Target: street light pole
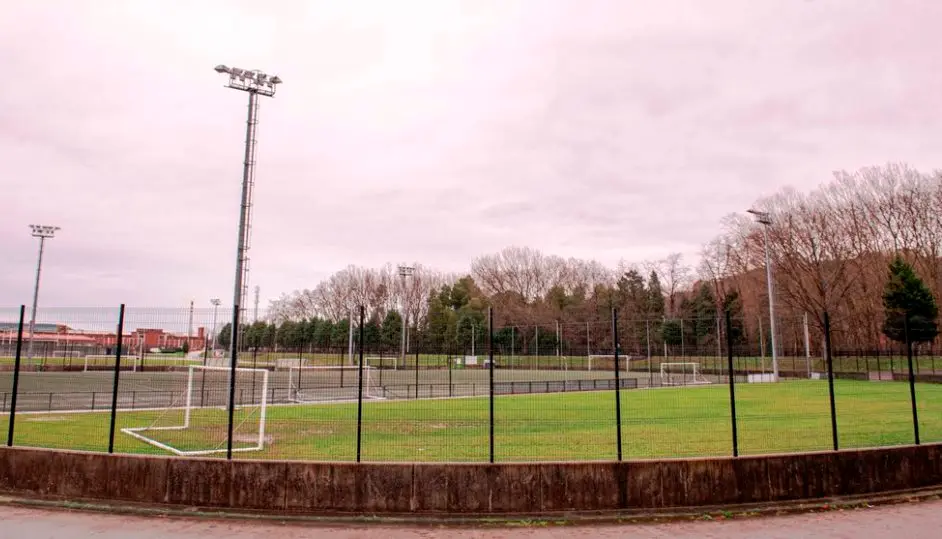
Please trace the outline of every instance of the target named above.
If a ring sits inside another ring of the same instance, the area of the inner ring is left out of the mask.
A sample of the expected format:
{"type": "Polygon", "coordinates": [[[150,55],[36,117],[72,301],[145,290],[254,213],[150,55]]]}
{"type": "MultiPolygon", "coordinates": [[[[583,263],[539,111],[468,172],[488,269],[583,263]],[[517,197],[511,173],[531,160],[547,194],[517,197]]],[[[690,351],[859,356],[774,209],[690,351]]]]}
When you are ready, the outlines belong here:
{"type": "Polygon", "coordinates": [[[398,266],[398,272],[402,280],[402,293],[400,303],[400,310],[402,326],[401,337],[401,359],[403,368],[405,368],[406,344],[406,334],[408,326],[407,322],[408,316],[407,310],[405,307],[406,277],[412,277],[415,267],[405,266],[398,266]]]}
{"type": "Polygon", "coordinates": [[[248,259],[246,255],[249,248],[251,221],[252,192],[254,185],[254,171],[256,148],[255,134],[257,122],[258,96],[274,97],[277,85],[283,81],[277,76],[271,76],[260,71],[217,65],[214,71],[230,75],[227,87],[249,93],[244,160],[235,277],[233,300],[233,321],[231,327],[231,339],[230,349],[231,357],[236,357],[239,344],[240,330],[239,326],[240,312],[246,309],[245,300],[246,292],[244,282],[248,259]]]}
{"type": "Polygon", "coordinates": [[[29,339],[27,351],[27,359],[29,363],[32,359],[33,355],[34,336],[40,281],[42,262],[44,250],[44,243],[45,239],[54,237],[56,231],[60,230],[58,226],[36,225],[30,225],[33,237],[38,237],[40,241],[35,281],[34,291],[29,329],[29,339]]]}
{"type": "Polygon", "coordinates": [[[763,225],[764,244],[767,284],[769,310],[770,320],[770,342],[773,372],[773,380],[778,382],[779,376],[779,371],[776,341],[777,337],[776,330],[776,323],[774,305],[774,296],[771,263],[769,244],[768,229],[772,223],[771,217],[769,213],[750,209],[748,212],[754,215],[757,222],[763,225]]]}
{"type": "Polygon", "coordinates": [[[218,308],[221,303],[221,300],[217,298],[210,299],[210,301],[213,306],[212,334],[212,349],[215,358],[216,343],[217,333],[217,312],[218,308]]]}

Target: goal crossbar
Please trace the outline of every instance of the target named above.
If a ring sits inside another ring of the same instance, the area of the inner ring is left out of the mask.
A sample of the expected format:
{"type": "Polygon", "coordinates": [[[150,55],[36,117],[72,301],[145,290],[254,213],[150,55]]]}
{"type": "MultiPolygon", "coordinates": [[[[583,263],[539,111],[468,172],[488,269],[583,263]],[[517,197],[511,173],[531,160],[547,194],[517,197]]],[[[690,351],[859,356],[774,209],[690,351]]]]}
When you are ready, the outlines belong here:
{"type": "MultiPolygon", "coordinates": [[[[358,397],[360,369],[359,365],[345,366],[297,366],[289,367],[288,387],[289,393],[289,401],[297,403],[308,404],[354,400],[358,397]],[[351,381],[350,385],[343,383],[345,378],[351,381]],[[305,379],[309,380],[313,376],[313,382],[306,384],[305,379]],[[343,392],[348,389],[348,393],[343,392]]],[[[384,399],[373,384],[375,367],[365,365],[362,367],[363,377],[363,399],[384,399]]]]}
{"type": "MultiPolygon", "coordinates": [[[[182,425],[137,427],[121,428],[122,432],[139,440],[179,456],[195,456],[215,454],[228,451],[228,448],[221,449],[217,448],[202,450],[182,450],[149,437],[142,433],[153,431],[176,431],[189,429],[191,420],[194,374],[195,370],[208,371],[224,371],[231,374],[231,369],[227,367],[197,366],[189,366],[187,381],[186,400],[182,425]]],[[[261,398],[259,414],[259,431],[256,445],[246,447],[232,448],[232,452],[258,451],[264,449],[266,412],[268,395],[269,371],[265,369],[235,368],[236,373],[258,373],[262,374],[261,398]]],[[[231,384],[231,380],[226,382],[231,384]]]]}

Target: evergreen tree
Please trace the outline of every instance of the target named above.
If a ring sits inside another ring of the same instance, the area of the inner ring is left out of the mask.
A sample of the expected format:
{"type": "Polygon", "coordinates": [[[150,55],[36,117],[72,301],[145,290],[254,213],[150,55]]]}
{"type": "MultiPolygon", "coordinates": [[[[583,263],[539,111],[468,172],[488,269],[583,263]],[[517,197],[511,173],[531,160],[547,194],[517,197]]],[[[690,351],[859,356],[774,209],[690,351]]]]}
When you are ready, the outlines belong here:
{"type": "Polygon", "coordinates": [[[398,312],[390,310],[387,313],[382,325],[381,331],[382,345],[385,349],[392,350],[398,349],[401,345],[402,331],[402,318],[398,312]]]}
{"type": "Polygon", "coordinates": [[[649,277],[647,288],[647,317],[651,320],[661,320],[665,315],[665,300],[663,291],[656,272],[652,271],[649,277]]]}
{"type": "Polygon", "coordinates": [[[668,320],[664,320],[661,325],[660,332],[663,342],[669,345],[680,345],[682,342],[682,334],[681,321],[678,319],[670,319],[668,320]]]}
{"type": "Polygon", "coordinates": [[[312,338],[315,345],[324,348],[331,346],[331,341],[334,325],[331,321],[326,319],[318,321],[318,322],[314,330],[312,338]]]}
{"type": "Polygon", "coordinates": [[[442,350],[448,340],[449,330],[452,322],[450,309],[443,300],[442,297],[450,298],[450,292],[446,291],[447,286],[438,294],[432,294],[428,301],[428,312],[426,318],[428,340],[428,344],[438,350],[442,350]]]}
{"type": "Polygon", "coordinates": [[[898,342],[906,342],[904,323],[908,322],[908,327],[910,342],[915,343],[932,341],[938,334],[937,318],[938,310],[935,299],[927,286],[916,274],[912,266],[898,256],[890,263],[888,278],[883,295],[885,314],[883,333],[889,338],[898,342]]]}
{"type": "MultiPolygon", "coordinates": [[[[665,330],[664,332],[663,323],[665,315],[665,301],[663,291],[656,271],[651,271],[646,288],[647,307],[646,312],[647,323],[649,327],[652,340],[652,344],[656,346],[664,342],[665,330]]],[[[668,333],[677,336],[677,342],[679,345],[679,323],[676,332],[672,328],[668,333]]]]}
{"type": "Polygon", "coordinates": [[[231,323],[225,323],[220,330],[217,339],[217,345],[223,348],[228,348],[231,342],[232,333],[231,328],[231,323]]]}
{"type": "Polygon", "coordinates": [[[365,347],[367,350],[371,349],[375,350],[381,346],[381,334],[382,336],[381,324],[375,316],[369,319],[364,326],[363,332],[365,347]]]}
{"type": "Polygon", "coordinates": [[[622,318],[626,320],[634,320],[646,318],[649,310],[649,299],[643,278],[640,273],[633,269],[623,274],[619,279],[617,283],[617,288],[618,302],[623,312],[622,318]]]}
{"type": "MultiPolygon", "coordinates": [[[[329,340],[332,347],[345,347],[348,341],[350,325],[349,319],[345,318],[338,321],[332,325],[329,340]]],[[[358,339],[358,328],[354,327],[354,339],[358,339]]]]}
{"type": "Polygon", "coordinates": [[[712,289],[707,283],[702,283],[697,289],[695,295],[682,303],[682,310],[687,321],[684,330],[690,332],[697,339],[709,336],[715,337],[716,327],[716,300],[712,289]]]}
{"type": "MultiPolygon", "coordinates": [[[[730,325],[729,330],[732,334],[732,339],[734,344],[743,344],[745,334],[744,325],[744,315],[742,301],[738,290],[730,290],[724,297],[721,305],[724,317],[727,310],[730,314],[730,325]]],[[[724,334],[723,338],[725,343],[726,336],[724,334]]]]}

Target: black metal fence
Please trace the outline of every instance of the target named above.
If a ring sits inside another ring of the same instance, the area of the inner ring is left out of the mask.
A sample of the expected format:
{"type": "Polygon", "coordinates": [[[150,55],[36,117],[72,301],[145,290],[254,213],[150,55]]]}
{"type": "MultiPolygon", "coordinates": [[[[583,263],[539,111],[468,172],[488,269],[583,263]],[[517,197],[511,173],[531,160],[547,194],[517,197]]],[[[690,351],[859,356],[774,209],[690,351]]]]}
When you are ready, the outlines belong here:
{"type": "MultiPolygon", "coordinates": [[[[419,332],[402,339],[405,348],[370,340],[363,310],[332,346],[306,344],[278,349],[247,338],[232,354],[218,329],[193,331],[210,325],[208,314],[137,311],[121,308],[71,314],[71,327],[43,336],[52,346],[29,348],[29,326],[23,306],[0,340],[0,427],[7,423],[7,444],[96,451],[280,459],[379,461],[468,461],[611,460],[752,454],[868,447],[942,441],[942,363],[923,344],[905,342],[879,350],[853,351],[825,312],[820,327],[805,326],[804,345],[787,356],[755,345],[737,329],[745,325],[729,316],[707,323],[692,321],[678,335],[664,329],[664,322],[620,320],[615,309],[606,320],[527,327],[508,323],[497,326],[490,310],[484,323],[445,339],[419,332]],[[154,338],[172,349],[186,342],[170,355],[149,346],[154,338]]],[[[62,314],[52,314],[43,327],[64,327],[62,314]]]]}

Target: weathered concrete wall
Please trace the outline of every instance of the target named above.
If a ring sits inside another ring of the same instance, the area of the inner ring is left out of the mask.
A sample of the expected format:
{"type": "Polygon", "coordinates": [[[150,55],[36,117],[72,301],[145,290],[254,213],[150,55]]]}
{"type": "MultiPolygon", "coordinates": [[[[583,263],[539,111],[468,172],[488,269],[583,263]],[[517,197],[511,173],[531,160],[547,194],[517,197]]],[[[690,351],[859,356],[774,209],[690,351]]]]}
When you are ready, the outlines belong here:
{"type": "Polygon", "coordinates": [[[582,511],[587,512],[728,505],[857,495],[942,485],[942,444],[877,449],[731,458],[649,461],[493,464],[424,464],[340,463],[172,458],[59,451],[19,448],[0,448],[0,491],[47,498],[90,499],[271,512],[386,514],[418,513],[437,514],[532,514],[582,511]]]}

